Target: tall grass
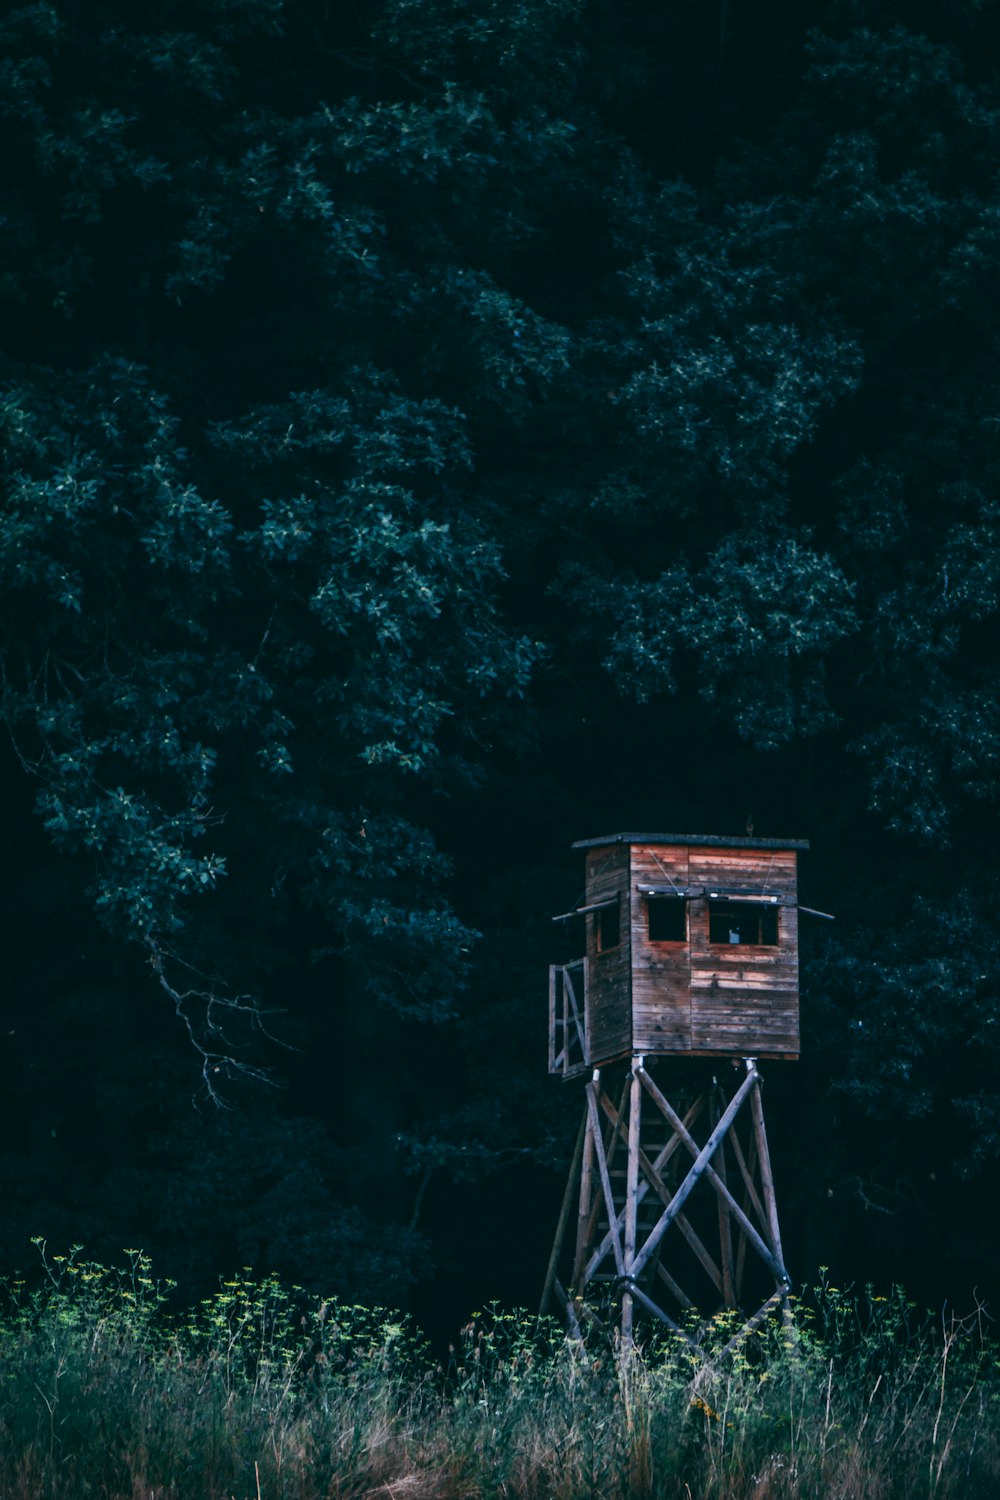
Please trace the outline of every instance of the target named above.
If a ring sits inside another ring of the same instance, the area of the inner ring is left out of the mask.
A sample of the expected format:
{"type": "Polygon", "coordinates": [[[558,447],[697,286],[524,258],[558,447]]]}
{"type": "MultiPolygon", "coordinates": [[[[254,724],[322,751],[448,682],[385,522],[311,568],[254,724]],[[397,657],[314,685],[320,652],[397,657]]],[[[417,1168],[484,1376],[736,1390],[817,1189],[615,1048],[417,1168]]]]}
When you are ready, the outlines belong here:
{"type": "Polygon", "coordinates": [[[167,1312],[167,1293],[138,1252],[118,1271],[86,1262],[77,1254],[46,1260],[43,1287],[7,1282],[0,1331],[0,1498],[6,1500],[337,1500],[471,1500],[480,1497],[718,1500],[816,1496],[828,1500],[996,1496],[1000,1471],[1000,1361],[980,1315],[919,1320],[903,1295],[853,1297],[821,1285],[787,1325],[769,1324],[720,1357],[735,1330],[726,1317],[707,1327],[698,1351],[676,1339],[656,1340],[626,1360],[608,1344],[574,1345],[553,1323],[495,1310],[468,1327],[447,1371],[439,1369],[406,1321],[382,1311],[311,1299],[270,1279],[234,1279],[187,1315],[167,1312]]]}

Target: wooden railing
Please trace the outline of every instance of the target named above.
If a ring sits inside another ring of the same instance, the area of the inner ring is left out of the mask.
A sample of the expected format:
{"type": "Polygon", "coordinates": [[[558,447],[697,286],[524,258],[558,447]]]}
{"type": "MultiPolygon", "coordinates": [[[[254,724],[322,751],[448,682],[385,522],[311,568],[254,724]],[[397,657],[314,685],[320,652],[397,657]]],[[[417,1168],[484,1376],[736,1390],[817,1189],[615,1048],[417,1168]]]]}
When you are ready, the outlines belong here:
{"type": "Polygon", "coordinates": [[[589,1065],[589,1052],[586,1033],[587,961],[583,958],[564,965],[551,965],[549,972],[549,1042],[548,1073],[571,1077],[585,1071],[589,1065]]]}

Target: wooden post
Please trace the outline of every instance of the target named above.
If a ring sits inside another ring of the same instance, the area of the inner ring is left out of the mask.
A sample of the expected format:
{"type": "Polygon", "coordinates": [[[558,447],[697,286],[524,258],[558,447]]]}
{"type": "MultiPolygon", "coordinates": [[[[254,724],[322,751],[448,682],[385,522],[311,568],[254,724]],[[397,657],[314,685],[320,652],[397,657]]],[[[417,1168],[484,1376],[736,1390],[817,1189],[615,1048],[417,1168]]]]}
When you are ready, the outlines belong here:
{"type": "MultiPolygon", "coordinates": [[[[618,1127],[624,1111],[629,1087],[629,1078],[626,1074],[616,1110],[600,1084],[599,1070],[595,1070],[594,1075],[596,1101],[611,1123],[611,1127],[606,1147],[606,1160],[609,1173],[623,1135],[618,1127]]],[[[592,1203],[586,1229],[586,1236],[588,1247],[593,1237],[599,1216],[601,1199],[597,1198],[592,1203]]],[[[587,1271],[584,1276],[584,1281],[588,1280],[591,1273],[587,1271]]],[[[609,1238],[606,1247],[610,1248],[611,1242],[609,1238]]]]}
{"type": "Polygon", "coordinates": [[[618,1276],[624,1275],[624,1257],[618,1229],[617,1216],[596,1101],[597,1084],[593,1082],[587,1085],[587,1102],[590,1125],[599,1176],[603,1192],[612,1240],[612,1247],[618,1276]]]}
{"type": "Polygon", "coordinates": [[[748,1157],[745,1157],[735,1130],[730,1137],[730,1142],[734,1156],[744,1184],[745,1192],[744,1208],[752,1205],[762,1225],[768,1221],[753,1179],[753,1174],[756,1164],[756,1140],[751,1134],[748,1157]]]}
{"type": "MultiPolygon", "coordinates": [[[[755,1139],[751,1133],[746,1159],[744,1157],[734,1131],[735,1153],[744,1181],[745,1189],[743,1203],[744,1212],[748,1212],[751,1206],[755,1207],[759,1221],[763,1224],[765,1220],[764,1211],[754,1186],[753,1175],[757,1160],[755,1139]]],[[[741,1230],[736,1265],[736,1293],[738,1302],[742,1296],[742,1292],[748,1242],[747,1235],[741,1230]]]]}
{"type": "Polygon", "coordinates": [[[567,1324],[571,1335],[578,1343],[583,1341],[579,1322],[573,1302],[569,1297],[557,1277],[553,1284],[553,1290],[567,1320],[567,1324]]]}
{"type": "MultiPolygon", "coordinates": [[[[581,1172],[579,1207],[577,1226],[576,1247],[570,1285],[574,1293],[579,1292],[589,1243],[589,1224],[593,1199],[594,1157],[593,1137],[589,1128],[589,1109],[585,1103],[582,1127],[584,1138],[581,1172]]],[[[599,1073],[595,1071],[595,1077],[599,1077],[599,1073]]]]}
{"type": "MultiPolygon", "coordinates": [[[[723,1196],[717,1194],[717,1209],[720,1249],[720,1261],[723,1279],[723,1296],[726,1307],[731,1309],[736,1307],[736,1298],[732,1239],[729,1208],[723,1196]]],[[[716,1169],[720,1182],[727,1187],[725,1156],[726,1142],[725,1138],[721,1141],[716,1157],[716,1169]]],[[[713,1090],[710,1117],[714,1126],[720,1115],[718,1100],[721,1091],[716,1084],[713,1090]]]]}
{"type": "MultiPolygon", "coordinates": [[[[644,1069],[642,1075],[643,1084],[675,1125],[685,1144],[696,1159],[683,1185],[686,1194],[696,1185],[691,1180],[692,1172],[704,1177],[727,1203],[731,1212],[758,1253],[772,1271],[777,1281],[790,1284],[790,1279],[780,1259],[767,1244],[705,1157],[706,1147],[699,1151],[698,1145],[644,1069]]],[[[720,1129],[720,1139],[728,1130],[747,1094],[749,1078],[740,1087],[723,1118],[727,1121],[725,1129],[720,1129]]],[[[758,1076],[755,1069],[748,1076],[756,1080],[758,1076]]],[[[747,1060],[749,1068],[753,1060],[747,1060]]],[[[773,1200],[773,1180],[771,1190],[773,1200]]]]}
{"type": "Polygon", "coordinates": [[[717,1083],[694,1099],[682,1096],[683,1119],[645,1069],[643,1054],[635,1053],[628,1071],[617,1072],[613,1095],[598,1068],[585,1088],[585,1111],[577,1139],[543,1291],[542,1312],[556,1299],[574,1328],[586,1321],[602,1326],[588,1300],[599,1282],[614,1290],[620,1314],[620,1347],[624,1356],[633,1348],[639,1314],[648,1314],[666,1327],[677,1328],[676,1309],[686,1310],[699,1302],[698,1286],[734,1308],[740,1302],[749,1251],[773,1274],[775,1291],[755,1319],[786,1298],[790,1283],[782,1261],[773,1177],[767,1149],[759,1075],[753,1059],[745,1059],[746,1074],[728,1101],[717,1083]],[[557,1278],[564,1247],[575,1239],[572,1277],[565,1285],[557,1278]],[[649,1228],[639,1208],[643,1201],[657,1203],[658,1215],[649,1228]],[[711,1221],[704,1216],[712,1195],[715,1200],[711,1221]],[[717,1242],[707,1231],[709,1223],[719,1226],[717,1242]],[[678,1156],[690,1158],[677,1173],[678,1156]],[[694,1212],[686,1205],[694,1192],[694,1212]],[[576,1205],[576,1231],[570,1230],[576,1205]],[[671,1128],[664,1141],[663,1122],[671,1128]]]}
{"type": "Polygon", "coordinates": [[[593,1058],[593,1053],[591,1045],[591,1012],[590,989],[590,963],[585,957],[582,963],[584,1014],[584,1048],[586,1061],[590,1063],[593,1058]]]}
{"type": "MultiPolygon", "coordinates": [[[[783,1265],[783,1259],[773,1176],[766,1135],[759,1077],[754,1069],[754,1083],[751,1095],[751,1107],[764,1200],[770,1232],[771,1245],[776,1259],[783,1265]]],[[[748,1059],[748,1068],[752,1065],[748,1059]]]]}
{"type": "Polygon", "coordinates": [[[622,1300],[622,1348],[624,1353],[631,1348],[633,1336],[633,1316],[632,1275],[636,1252],[636,1245],[642,1091],[639,1072],[642,1066],[642,1057],[633,1058],[629,1097],[628,1146],[624,1216],[624,1278],[622,1300]]]}
{"type": "Polygon", "coordinates": [[[678,1334],[693,1348],[698,1348],[693,1339],[672,1319],[638,1286],[633,1286],[632,1293],[635,1299],[661,1322],[678,1334]]]}
{"type": "Polygon", "coordinates": [[[547,1311],[555,1282],[558,1266],[579,1174],[587,1123],[587,1117],[585,1112],[579,1129],[565,1189],[552,1250],[549,1261],[538,1314],[543,1317],[547,1311]]]}
{"type": "Polygon", "coordinates": [[[786,1294],[782,1288],[767,1299],[757,1311],[737,1332],[727,1343],[713,1362],[716,1367],[748,1336],[758,1329],[772,1312],[777,1311],[785,1302],[786,1294]]]}
{"type": "Polygon", "coordinates": [[[701,1150],[670,1203],[648,1236],[643,1248],[636,1257],[635,1275],[641,1270],[671,1223],[676,1217],[700,1178],[705,1172],[721,1141],[732,1123],[757,1077],[756,1071],[752,1070],[737,1092],[701,1150]]]}
{"type": "Polygon", "coordinates": [[[680,1306],[687,1311],[696,1305],[680,1285],[663,1265],[658,1262],[656,1266],[656,1274],[664,1283],[680,1306]]]}
{"type": "Polygon", "coordinates": [[[556,1072],[555,1062],[557,1053],[555,1036],[556,1030],[556,965],[549,965],[549,986],[548,997],[549,1019],[548,1058],[548,1071],[550,1075],[556,1072]]]}
{"type": "MultiPolygon", "coordinates": [[[[639,1163],[644,1179],[638,1184],[637,1203],[642,1202],[650,1189],[655,1192],[665,1207],[671,1203],[672,1193],[660,1175],[659,1167],[668,1161],[682,1142],[682,1138],[675,1133],[659,1152],[655,1161],[651,1163],[643,1150],[639,1149],[639,1163]]],[[[723,1284],[721,1271],[686,1217],[680,1213],[677,1218],[678,1229],[689,1245],[718,1291],[722,1294],[723,1284]]],[[[611,1249],[612,1240],[610,1228],[591,1254],[582,1271],[583,1285],[589,1280],[611,1249]]],[[[627,1143],[627,1127],[622,1126],[621,1117],[624,1106],[624,1096],[616,1114],[606,1094],[600,1092],[599,1103],[615,1129],[614,1146],[624,1135],[627,1143]]],[[[687,1113],[685,1124],[691,1124],[704,1106],[706,1096],[702,1095],[687,1113]]],[[[624,1207],[618,1214],[619,1229],[624,1229],[624,1207]]],[[[577,1276],[573,1285],[580,1284],[577,1276]]]]}

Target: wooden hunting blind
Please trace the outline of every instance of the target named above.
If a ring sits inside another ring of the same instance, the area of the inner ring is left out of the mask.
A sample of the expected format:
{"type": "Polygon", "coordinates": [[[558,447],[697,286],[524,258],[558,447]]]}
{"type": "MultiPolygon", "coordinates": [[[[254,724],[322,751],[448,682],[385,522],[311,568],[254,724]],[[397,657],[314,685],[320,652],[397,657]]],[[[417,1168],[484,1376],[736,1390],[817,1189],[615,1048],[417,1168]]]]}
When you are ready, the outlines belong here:
{"type": "Polygon", "coordinates": [[[809,847],[805,840],[625,833],[578,841],[573,847],[585,852],[585,891],[577,907],[554,920],[584,922],[583,956],[549,968],[549,1072],[569,1079],[589,1072],[583,1116],[546,1279],[542,1312],[554,1296],[575,1331],[583,1317],[599,1322],[593,1296],[597,1283],[620,1307],[622,1340],[631,1342],[636,1307],[681,1332],[667,1306],[684,1313],[711,1299],[734,1310],[765,1296],[745,1328],[776,1307],[786,1308],[790,1280],[784,1267],[757,1060],[795,1060],[799,1054],[798,911],[797,852],[809,847]],[[567,1250],[574,1202],[577,1206],[575,1250],[567,1250]],[[568,1276],[559,1268],[566,1251],[568,1276]]]}
{"type": "Polygon", "coordinates": [[[568,1077],[635,1052],[650,1056],[693,1055],[796,1059],[799,1054],[797,851],[809,847],[806,841],[661,834],[622,834],[578,841],[573,847],[586,851],[586,890],[580,906],[556,920],[582,916],[585,923],[585,957],[550,970],[550,1071],[568,1077]]]}

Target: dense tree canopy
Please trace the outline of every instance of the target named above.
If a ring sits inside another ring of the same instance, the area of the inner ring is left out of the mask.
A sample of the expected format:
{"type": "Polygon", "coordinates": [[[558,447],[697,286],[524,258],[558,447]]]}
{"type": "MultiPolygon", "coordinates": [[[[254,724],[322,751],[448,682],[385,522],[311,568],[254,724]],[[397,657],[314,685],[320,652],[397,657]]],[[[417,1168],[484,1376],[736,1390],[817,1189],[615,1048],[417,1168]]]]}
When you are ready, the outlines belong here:
{"type": "MultiPolygon", "coordinates": [[[[559,947],[548,920],[577,894],[569,839],[628,825],[724,832],[810,837],[806,888],[838,923],[804,938],[805,1061],[773,1084],[794,1262],[845,1264],[852,1223],[899,1275],[975,1279],[993,1251],[975,1203],[1000,1162],[1000,968],[996,944],[1000,563],[1000,24],[978,0],[840,0],[706,7],[689,0],[155,0],[36,0],[0,19],[3,502],[0,559],[10,975],[3,1256],[16,1261],[30,1232],[85,1238],[94,1250],[141,1237],[178,1273],[203,1278],[239,1257],[356,1295],[397,1299],[471,1264],[477,1204],[529,1196],[542,1257],[574,1106],[544,1075],[544,969],[559,947]],[[918,1235],[929,1260],[899,1259],[918,1235]]],[[[527,1257],[517,1280],[469,1293],[530,1296],[541,1272],[527,1257]]]]}

